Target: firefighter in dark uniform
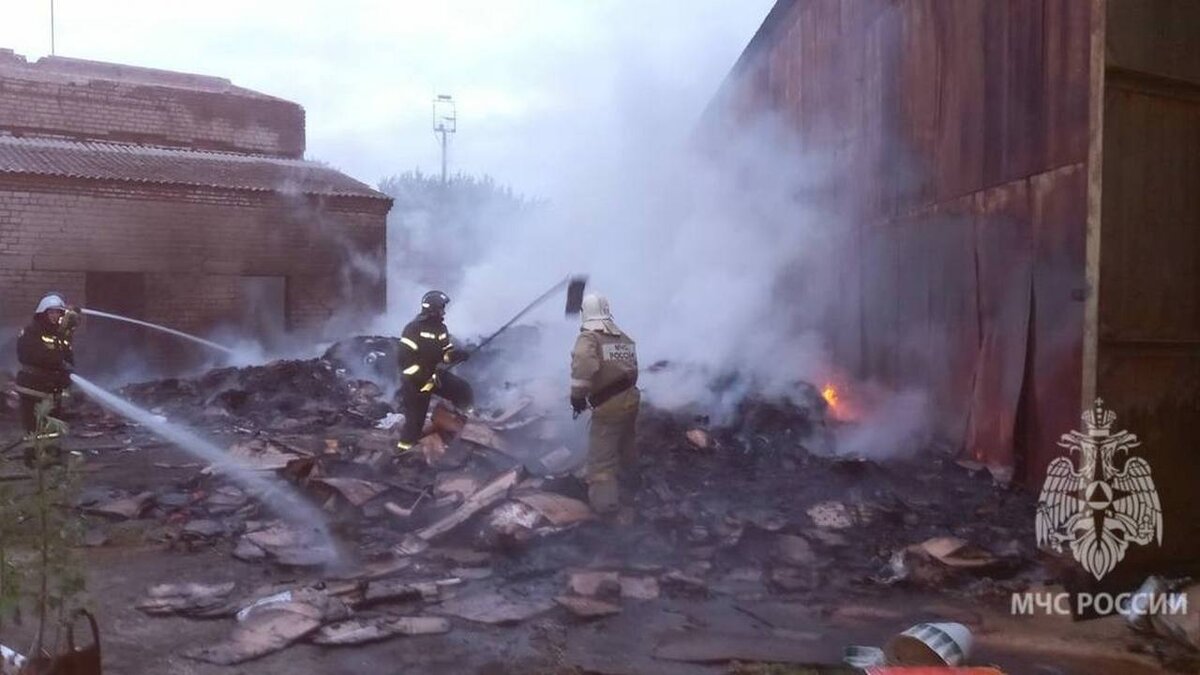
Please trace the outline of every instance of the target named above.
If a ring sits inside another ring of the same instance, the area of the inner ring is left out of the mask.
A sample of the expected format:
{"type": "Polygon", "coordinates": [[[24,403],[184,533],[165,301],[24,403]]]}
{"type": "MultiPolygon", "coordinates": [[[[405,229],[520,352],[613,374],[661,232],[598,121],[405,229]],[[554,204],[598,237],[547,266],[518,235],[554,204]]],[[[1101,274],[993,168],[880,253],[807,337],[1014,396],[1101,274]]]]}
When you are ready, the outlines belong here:
{"type": "Polygon", "coordinates": [[[448,400],[469,414],[473,404],[473,392],[468,382],[444,370],[438,371],[439,365],[459,363],[467,359],[467,353],[455,349],[444,321],[445,309],[449,302],[448,296],[440,291],[430,291],[423,296],[421,310],[415,319],[405,326],[400,339],[399,358],[402,403],[405,420],[397,448],[401,453],[411,449],[420,439],[432,395],[437,395],[448,400]]]}
{"type": "Polygon", "coordinates": [[[53,402],[51,416],[60,417],[62,398],[70,383],[70,376],[74,368],[74,357],[72,343],[73,332],[79,321],[79,310],[67,306],[61,295],[52,293],[42,298],[29,325],[22,330],[17,342],[18,359],[21,367],[16,380],[16,388],[20,396],[21,419],[26,439],[31,440],[37,432],[36,406],[47,398],[53,402]]]}

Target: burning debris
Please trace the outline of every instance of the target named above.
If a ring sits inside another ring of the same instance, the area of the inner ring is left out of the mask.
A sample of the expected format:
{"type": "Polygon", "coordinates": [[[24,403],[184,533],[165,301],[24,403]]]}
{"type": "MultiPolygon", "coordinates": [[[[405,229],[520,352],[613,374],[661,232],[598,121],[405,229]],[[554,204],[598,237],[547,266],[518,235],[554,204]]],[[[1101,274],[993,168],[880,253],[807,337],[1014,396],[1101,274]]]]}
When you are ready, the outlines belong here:
{"type": "Polygon", "coordinates": [[[338,374],[336,363],[322,358],[306,361],[284,361],[262,366],[217,369],[195,380],[173,379],[126,387],[125,393],[136,402],[159,402],[151,409],[171,417],[193,418],[196,410],[203,411],[203,417],[216,422],[233,420],[242,425],[301,434],[317,433],[333,426],[345,423],[365,427],[372,426],[391,410],[388,404],[380,400],[383,391],[372,381],[348,379],[338,374]]]}
{"type": "MultiPolygon", "coordinates": [[[[456,620],[499,625],[519,624],[557,611],[578,621],[603,621],[623,615],[633,604],[685,598],[773,597],[814,604],[873,588],[931,588],[973,595],[1023,588],[1041,579],[1031,557],[1032,501],[1002,489],[938,456],[885,464],[827,454],[829,428],[852,423],[832,418],[840,399],[811,386],[792,399],[744,400],[728,424],[645,406],[639,431],[640,459],[624,500],[630,507],[618,518],[598,519],[586,504],[586,488],[572,475],[579,461],[547,413],[524,396],[504,410],[484,410],[469,419],[444,407],[435,407],[418,448],[397,458],[392,448],[394,431],[378,427],[396,412],[383,367],[395,344],[383,338],[359,338],[334,345],[322,358],[216,370],[194,379],[172,379],[129,386],[124,393],[156,413],[206,430],[242,468],[287,480],[328,519],[341,549],[335,565],[298,525],[279,519],[256,492],[233,482],[220,466],[170,464],[175,482],[130,490],[89,489],[77,503],[99,536],[122,521],[154,520],[153,537],[180,551],[216,549],[246,564],[290,569],[302,579],[286,587],[246,588],[241,583],[188,583],[152,587],[137,607],[147,614],[234,619],[237,623],[225,641],[192,647],[187,657],[219,664],[243,663],[302,641],[331,647],[452,631],[456,620]]],[[[78,428],[90,442],[149,448],[140,428],[85,405],[78,428]]],[[[666,659],[691,642],[676,634],[659,649],[666,659]]]]}

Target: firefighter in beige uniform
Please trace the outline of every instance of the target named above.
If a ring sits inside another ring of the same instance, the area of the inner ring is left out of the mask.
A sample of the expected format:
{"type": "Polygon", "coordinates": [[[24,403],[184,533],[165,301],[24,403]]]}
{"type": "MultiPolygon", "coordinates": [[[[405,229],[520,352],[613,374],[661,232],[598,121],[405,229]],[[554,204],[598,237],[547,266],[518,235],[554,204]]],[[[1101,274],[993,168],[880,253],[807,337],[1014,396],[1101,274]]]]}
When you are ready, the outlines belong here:
{"type": "Polygon", "coordinates": [[[615,325],[612,319],[607,299],[590,293],[582,299],[582,325],[572,353],[571,403],[576,416],[589,407],[593,410],[590,426],[586,472],[589,500],[596,513],[607,514],[617,510],[619,498],[618,472],[622,465],[631,469],[636,456],[634,446],[636,423],[641,396],[636,386],[638,371],[635,342],[615,325]]]}

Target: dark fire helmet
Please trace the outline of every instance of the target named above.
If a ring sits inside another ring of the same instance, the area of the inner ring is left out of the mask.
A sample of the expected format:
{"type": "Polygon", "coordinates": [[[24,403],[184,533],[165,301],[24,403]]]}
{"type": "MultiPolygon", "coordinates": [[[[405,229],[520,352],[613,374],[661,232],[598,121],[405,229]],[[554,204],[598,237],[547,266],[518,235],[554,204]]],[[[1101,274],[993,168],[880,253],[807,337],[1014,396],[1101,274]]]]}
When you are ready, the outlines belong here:
{"type": "Polygon", "coordinates": [[[443,314],[450,301],[448,295],[441,291],[435,290],[431,290],[424,294],[421,305],[423,313],[438,314],[443,314]]]}

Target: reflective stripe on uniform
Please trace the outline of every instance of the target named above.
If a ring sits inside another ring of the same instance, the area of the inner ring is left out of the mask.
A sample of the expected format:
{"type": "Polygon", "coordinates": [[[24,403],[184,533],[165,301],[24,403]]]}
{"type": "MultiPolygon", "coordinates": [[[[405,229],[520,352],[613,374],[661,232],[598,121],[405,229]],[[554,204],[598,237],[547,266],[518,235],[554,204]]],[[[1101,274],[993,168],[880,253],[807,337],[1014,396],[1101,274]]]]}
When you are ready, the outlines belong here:
{"type": "Polygon", "coordinates": [[[420,365],[414,364],[403,370],[402,373],[405,375],[412,375],[416,373],[420,370],[420,365]]]}
{"type": "Polygon", "coordinates": [[[423,386],[420,390],[420,392],[427,392],[432,391],[435,385],[434,381],[430,381],[423,386]]]}
{"type": "Polygon", "coordinates": [[[429,339],[437,339],[437,335],[435,333],[422,331],[419,333],[421,337],[429,339]]]}
{"type": "Polygon", "coordinates": [[[414,445],[413,443],[408,443],[403,441],[399,441],[395,444],[399,450],[404,451],[410,450],[414,445]]]}
{"type": "Polygon", "coordinates": [[[571,387],[582,387],[586,388],[591,386],[591,381],[589,380],[571,378],[571,387]]]}
{"type": "Polygon", "coordinates": [[[40,336],[42,341],[48,344],[54,345],[57,342],[55,338],[51,336],[47,336],[43,335],[44,336],[40,336]]]}
{"type": "Polygon", "coordinates": [[[445,340],[448,336],[448,334],[446,333],[442,333],[436,337],[440,340],[445,340]]]}
{"type": "Polygon", "coordinates": [[[418,346],[416,342],[406,337],[402,337],[400,340],[402,344],[407,346],[413,350],[417,350],[418,346]]]}

